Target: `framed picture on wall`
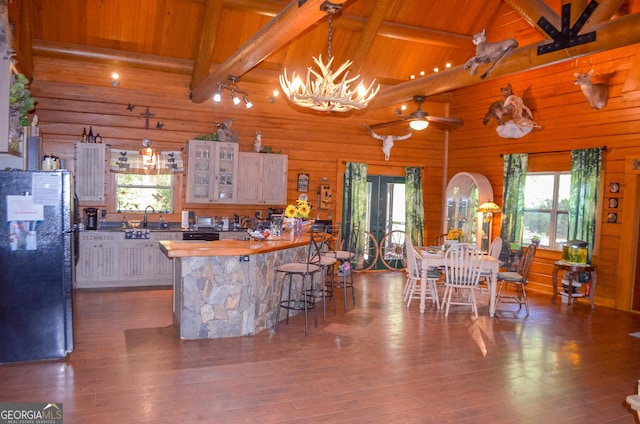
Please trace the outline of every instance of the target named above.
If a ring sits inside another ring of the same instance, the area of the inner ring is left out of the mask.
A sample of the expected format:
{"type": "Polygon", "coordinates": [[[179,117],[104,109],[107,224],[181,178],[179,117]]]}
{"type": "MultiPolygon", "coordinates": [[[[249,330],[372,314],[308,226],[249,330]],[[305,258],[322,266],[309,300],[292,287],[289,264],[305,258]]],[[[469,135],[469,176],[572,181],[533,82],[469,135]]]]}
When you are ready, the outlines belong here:
{"type": "Polygon", "coordinates": [[[304,173],[300,173],[298,174],[297,185],[297,191],[300,192],[308,192],[309,188],[309,174],[304,173]]]}

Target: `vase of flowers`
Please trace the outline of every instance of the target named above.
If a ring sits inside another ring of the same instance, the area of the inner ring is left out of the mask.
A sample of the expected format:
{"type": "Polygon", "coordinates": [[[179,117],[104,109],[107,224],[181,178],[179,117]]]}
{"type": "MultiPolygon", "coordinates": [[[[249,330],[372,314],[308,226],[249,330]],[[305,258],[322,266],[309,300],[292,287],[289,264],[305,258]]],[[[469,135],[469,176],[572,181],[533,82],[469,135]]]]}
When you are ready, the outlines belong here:
{"type": "Polygon", "coordinates": [[[462,229],[458,228],[459,229],[450,229],[448,233],[447,234],[446,243],[449,247],[454,244],[458,243],[463,235],[464,237],[464,231],[463,233],[462,229]]]}
{"type": "Polygon", "coordinates": [[[298,199],[296,205],[290,204],[287,206],[284,213],[286,218],[292,219],[291,224],[292,233],[293,237],[300,237],[302,230],[302,222],[309,217],[310,213],[310,207],[307,201],[302,200],[298,199]]]}

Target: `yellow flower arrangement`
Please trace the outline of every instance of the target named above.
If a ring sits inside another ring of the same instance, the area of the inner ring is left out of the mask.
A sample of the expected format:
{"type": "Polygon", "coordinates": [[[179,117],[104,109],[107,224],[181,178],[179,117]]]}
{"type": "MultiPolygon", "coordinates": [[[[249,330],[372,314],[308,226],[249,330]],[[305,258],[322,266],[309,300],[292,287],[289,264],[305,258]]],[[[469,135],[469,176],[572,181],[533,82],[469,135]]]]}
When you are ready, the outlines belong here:
{"type": "Polygon", "coordinates": [[[294,218],[305,219],[309,217],[311,209],[307,201],[297,200],[297,206],[290,204],[287,206],[284,213],[287,218],[294,218]]]}
{"type": "Polygon", "coordinates": [[[450,240],[459,240],[463,235],[464,237],[464,233],[462,229],[458,228],[459,229],[450,229],[447,235],[447,239],[450,240]]]}

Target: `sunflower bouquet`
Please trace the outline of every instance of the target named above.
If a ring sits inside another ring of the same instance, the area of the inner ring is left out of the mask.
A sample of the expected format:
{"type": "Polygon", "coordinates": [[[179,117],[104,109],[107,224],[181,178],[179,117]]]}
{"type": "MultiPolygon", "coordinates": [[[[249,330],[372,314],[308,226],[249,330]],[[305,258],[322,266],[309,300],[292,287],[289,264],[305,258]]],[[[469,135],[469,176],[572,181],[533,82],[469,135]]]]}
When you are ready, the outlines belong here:
{"type": "Polygon", "coordinates": [[[307,219],[310,215],[311,209],[307,201],[297,199],[297,205],[289,204],[286,208],[284,213],[287,218],[307,219]]]}
{"type": "Polygon", "coordinates": [[[462,229],[458,228],[459,229],[452,229],[454,228],[450,229],[447,235],[447,240],[458,240],[465,235],[462,229]]]}

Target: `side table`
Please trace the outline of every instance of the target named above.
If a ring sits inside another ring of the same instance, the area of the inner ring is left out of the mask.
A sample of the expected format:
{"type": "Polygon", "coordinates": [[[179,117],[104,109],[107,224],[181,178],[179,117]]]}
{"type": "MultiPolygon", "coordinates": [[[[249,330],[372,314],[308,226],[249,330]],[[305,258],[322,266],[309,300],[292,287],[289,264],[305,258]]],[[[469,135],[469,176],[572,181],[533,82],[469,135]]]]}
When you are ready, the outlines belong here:
{"type": "Polygon", "coordinates": [[[570,273],[569,289],[567,294],[569,298],[568,306],[571,306],[574,298],[584,297],[588,298],[592,309],[594,308],[594,296],[597,284],[597,276],[596,267],[588,264],[581,265],[577,264],[572,264],[561,261],[556,261],[554,264],[554,269],[552,274],[553,294],[552,303],[554,303],[559,293],[557,275],[559,271],[565,271],[570,273]],[[573,293],[573,281],[578,279],[576,277],[578,273],[588,273],[591,275],[590,287],[588,293],[573,293]]]}

